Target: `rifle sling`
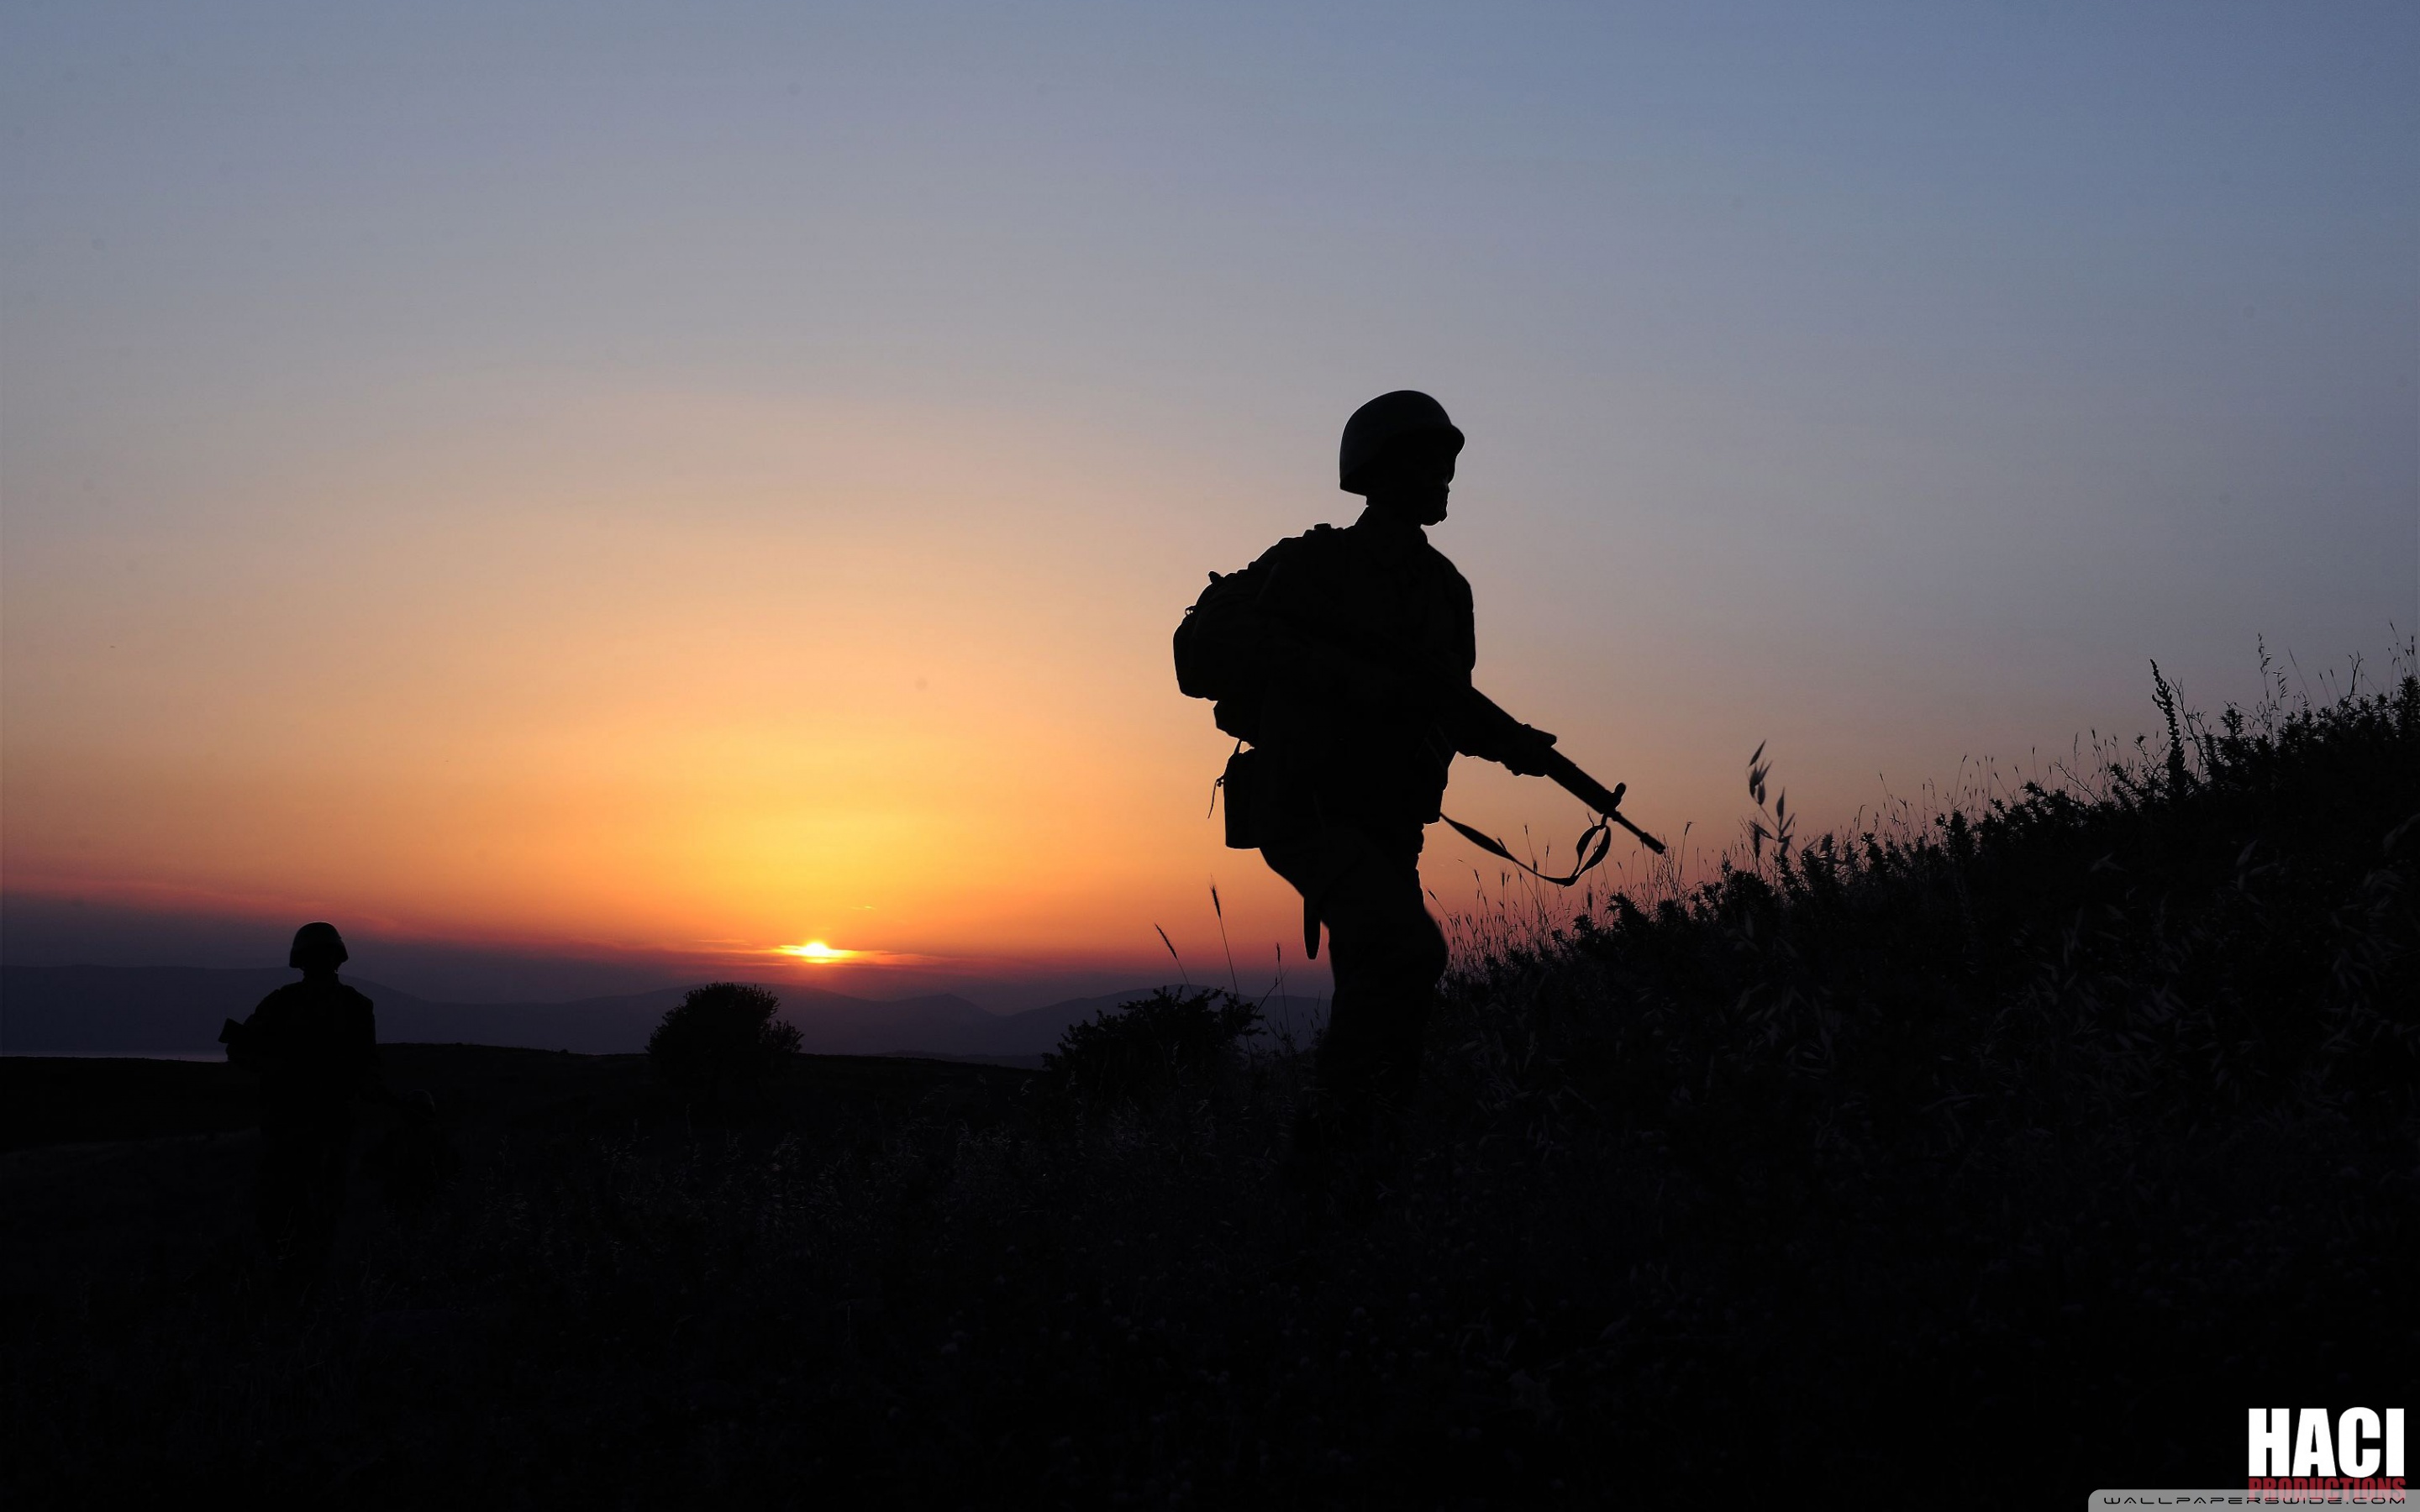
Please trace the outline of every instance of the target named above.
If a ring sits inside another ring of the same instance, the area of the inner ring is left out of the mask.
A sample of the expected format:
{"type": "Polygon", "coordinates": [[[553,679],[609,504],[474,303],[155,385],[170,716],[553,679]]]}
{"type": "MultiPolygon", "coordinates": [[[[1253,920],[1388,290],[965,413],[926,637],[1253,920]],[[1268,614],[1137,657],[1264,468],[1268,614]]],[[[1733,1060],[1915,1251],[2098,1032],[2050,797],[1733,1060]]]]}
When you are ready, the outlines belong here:
{"type": "Polygon", "coordinates": [[[1597,818],[1580,836],[1575,848],[1580,862],[1568,875],[1554,876],[1541,871],[1512,855],[1503,842],[1450,817],[1440,815],[1446,822],[1469,841],[1541,880],[1556,886],[1568,887],[1604,860],[1609,850],[1611,823],[1607,818],[1597,818]]]}

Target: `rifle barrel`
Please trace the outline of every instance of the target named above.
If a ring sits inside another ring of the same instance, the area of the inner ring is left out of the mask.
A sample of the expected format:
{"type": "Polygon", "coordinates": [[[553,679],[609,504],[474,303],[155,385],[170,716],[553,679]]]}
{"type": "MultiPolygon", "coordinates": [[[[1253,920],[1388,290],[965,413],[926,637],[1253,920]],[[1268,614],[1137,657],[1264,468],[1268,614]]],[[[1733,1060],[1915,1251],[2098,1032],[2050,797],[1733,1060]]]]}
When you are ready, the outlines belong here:
{"type": "Polygon", "coordinates": [[[1606,789],[1569,758],[1557,751],[1549,751],[1545,761],[1545,775],[1598,813],[1610,815],[1618,810],[1622,795],[1606,789]]]}
{"type": "Polygon", "coordinates": [[[1597,813],[1631,833],[1652,853],[1662,855],[1666,848],[1663,842],[1637,826],[1618,810],[1624,788],[1608,790],[1560,752],[1549,750],[1545,759],[1545,775],[1597,813]]]}

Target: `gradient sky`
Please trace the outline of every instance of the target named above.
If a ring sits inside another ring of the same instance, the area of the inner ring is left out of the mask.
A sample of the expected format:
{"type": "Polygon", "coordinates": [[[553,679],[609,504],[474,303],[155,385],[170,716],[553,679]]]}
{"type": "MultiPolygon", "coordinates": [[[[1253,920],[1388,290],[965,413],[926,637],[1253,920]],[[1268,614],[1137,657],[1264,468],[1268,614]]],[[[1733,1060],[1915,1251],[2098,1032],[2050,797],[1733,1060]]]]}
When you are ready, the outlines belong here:
{"type": "MultiPolygon", "coordinates": [[[[320,916],[400,940],[705,960],[814,937],[887,963],[814,979],[859,992],[1070,970],[1156,972],[1163,924],[1198,975],[1220,957],[1206,887],[1217,877],[1239,958],[1295,934],[1293,898],[1202,816],[1226,744],[1172,685],[1167,636],[1205,575],[1358,503],[1333,488],[1336,430],[1373,393],[1428,388],[1470,434],[1451,520],[1433,533],[1477,590],[1481,684],[1631,796],[1639,823],[1719,846],[1737,833],[1745,757],[1761,740],[1808,825],[1828,825],[1988,755],[2008,764],[2149,721],[2149,657],[2206,705],[2253,695],[2256,635],[2316,672],[2420,621],[2420,9],[2383,6],[512,6],[33,5],[0,7],[0,862],[10,895],[275,921],[320,916]]],[[[1448,810],[1566,844],[1579,807],[1550,787],[1465,765],[1448,810]]],[[[1439,828],[1427,871],[1450,903],[1497,868],[1439,828]]]]}

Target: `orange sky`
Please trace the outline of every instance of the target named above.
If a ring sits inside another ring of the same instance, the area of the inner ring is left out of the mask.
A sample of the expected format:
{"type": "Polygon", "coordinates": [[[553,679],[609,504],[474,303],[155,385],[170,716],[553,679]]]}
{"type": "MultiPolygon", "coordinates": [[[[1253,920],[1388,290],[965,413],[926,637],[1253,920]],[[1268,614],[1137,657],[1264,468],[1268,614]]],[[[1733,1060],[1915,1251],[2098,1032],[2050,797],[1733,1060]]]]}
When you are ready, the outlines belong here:
{"type": "Polygon", "coordinates": [[[1161,852],[1202,838],[1181,821],[1206,784],[1202,731],[1130,713],[1164,690],[1165,630],[1129,545],[1093,527],[1119,507],[1113,482],[1076,492],[1032,446],[980,434],[981,417],[811,403],[778,407],[650,394],[580,399],[547,413],[501,394],[486,435],[398,436],[388,455],[306,457],[292,479],[250,481],[238,499],[190,488],[169,531],[84,543],[85,560],[17,592],[12,609],[42,640],[16,643],[8,839],[9,885],[38,891],[138,883],[317,906],[446,933],[681,947],[824,938],[853,949],[923,954],[1048,953],[1109,946],[1103,899],[1176,908],[1161,852]]]}

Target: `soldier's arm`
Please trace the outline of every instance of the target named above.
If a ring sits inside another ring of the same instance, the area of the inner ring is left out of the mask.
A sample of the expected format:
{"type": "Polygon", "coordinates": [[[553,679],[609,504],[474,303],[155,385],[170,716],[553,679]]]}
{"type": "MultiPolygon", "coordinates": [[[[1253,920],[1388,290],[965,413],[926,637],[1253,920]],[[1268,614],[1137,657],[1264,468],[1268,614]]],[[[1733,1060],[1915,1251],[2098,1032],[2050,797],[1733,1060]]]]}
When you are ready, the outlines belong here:
{"type": "Polygon", "coordinates": [[[1557,736],[1518,720],[1476,688],[1466,687],[1452,706],[1454,716],[1449,723],[1458,752],[1500,764],[1519,776],[1547,775],[1557,736]]]}
{"type": "Polygon", "coordinates": [[[1264,611],[1264,650],[1285,672],[1367,705],[1421,702],[1433,708],[1461,753],[1498,762],[1519,775],[1542,775],[1556,736],[1518,721],[1470,685],[1467,667],[1455,671],[1306,627],[1273,606],[1264,611]]]}
{"type": "Polygon", "coordinates": [[[268,1071],[279,1049],[275,1026],[278,1015],[272,1007],[277,995],[273,991],[242,1021],[225,1020],[219,1039],[225,1045],[228,1063],[256,1072],[268,1071]]]}
{"type": "Polygon", "coordinates": [[[1472,596],[1466,581],[1449,566],[1442,592],[1450,600],[1441,606],[1447,616],[1454,663],[1445,703],[1446,726],[1459,753],[1498,763],[1520,776],[1544,775],[1556,736],[1517,720],[1471,685],[1476,660],[1475,616],[1472,596]]]}

